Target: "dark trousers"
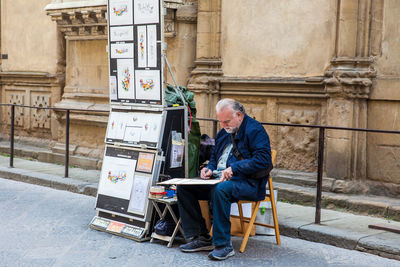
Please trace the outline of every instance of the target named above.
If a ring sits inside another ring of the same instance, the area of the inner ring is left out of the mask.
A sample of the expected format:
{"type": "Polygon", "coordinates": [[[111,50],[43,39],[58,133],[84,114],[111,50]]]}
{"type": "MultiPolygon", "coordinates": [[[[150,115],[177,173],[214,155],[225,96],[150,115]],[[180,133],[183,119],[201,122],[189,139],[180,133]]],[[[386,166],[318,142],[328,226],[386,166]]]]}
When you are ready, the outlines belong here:
{"type": "Polygon", "coordinates": [[[209,200],[211,204],[213,216],[213,242],[214,246],[223,246],[231,244],[231,228],[230,217],[231,203],[234,202],[232,195],[232,181],[226,181],[215,185],[210,186],[206,185],[202,186],[198,185],[193,186],[187,185],[181,185],[177,187],[178,206],[185,237],[189,238],[209,233],[208,232],[205,222],[202,216],[200,206],[197,200],[209,200]]]}

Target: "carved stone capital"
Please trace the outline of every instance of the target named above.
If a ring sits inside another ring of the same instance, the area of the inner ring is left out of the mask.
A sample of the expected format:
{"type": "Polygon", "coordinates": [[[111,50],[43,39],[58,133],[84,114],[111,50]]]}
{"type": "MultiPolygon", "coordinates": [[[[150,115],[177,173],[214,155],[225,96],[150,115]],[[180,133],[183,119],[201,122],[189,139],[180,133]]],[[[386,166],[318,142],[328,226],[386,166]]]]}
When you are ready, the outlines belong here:
{"type": "Polygon", "coordinates": [[[192,91],[197,93],[207,91],[205,92],[214,94],[219,92],[219,84],[223,77],[223,72],[221,67],[223,62],[219,59],[203,59],[195,61],[196,67],[191,73],[191,77],[188,83],[188,89],[192,91]]]}
{"type": "Polygon", "coordinates": [[[370,88],[372,84],[372,79],[376,76],[376,72],[373,67],[373,58],[334,58],[331,62],[331,66],[325,73],[325,78],[323,82],[326,88],[326,91],[330,97],[359,98],[368,98],[370,93],[370,88]]]}
{"type": "Polygon", "coordinates": [[[77,36],[88,37],[92,36],[101,37],[107,38],[107,26],[106,13],[107,7],[105,6],[82,7],[70,8],[51,9],[47,9],[47,15],[51,16],[51,19],[57,23],[59,30],[67,36],[77,36]]]}

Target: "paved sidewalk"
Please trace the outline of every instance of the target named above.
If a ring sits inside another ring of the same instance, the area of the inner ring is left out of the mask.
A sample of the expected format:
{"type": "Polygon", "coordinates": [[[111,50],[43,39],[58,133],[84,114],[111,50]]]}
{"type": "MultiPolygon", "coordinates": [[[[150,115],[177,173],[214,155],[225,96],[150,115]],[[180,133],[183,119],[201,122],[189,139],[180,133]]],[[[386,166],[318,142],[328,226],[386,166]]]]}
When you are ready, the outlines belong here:
{"type": "MultiPolygon", "coordinates": [[[[321,225],[314,225],[315,208],[278,202],[278,218],[282,235],[304,239],[311,241],[333,245],[344,248],[368,252],[389,258],[400,260],[400,234],[393,233],[381,230],[370,229],[367,225],[374,224],[385,224],[400,227],[400,222],[390,221],[380,218],[359,215],[331,210],[322,209],[321,221],[321,225]]],[[[0,177],[46,186],[54,188],[92,196],[96,195],[98,182],[100,175],[100,171],[92,170],[86,170],[78,168],[69,168],[69,174],[70,178],[64,178],[64,165],[46,163],[16,158],[14,160],[14,168],[9,168],[9,157],[0,156],[0,177]]]]}

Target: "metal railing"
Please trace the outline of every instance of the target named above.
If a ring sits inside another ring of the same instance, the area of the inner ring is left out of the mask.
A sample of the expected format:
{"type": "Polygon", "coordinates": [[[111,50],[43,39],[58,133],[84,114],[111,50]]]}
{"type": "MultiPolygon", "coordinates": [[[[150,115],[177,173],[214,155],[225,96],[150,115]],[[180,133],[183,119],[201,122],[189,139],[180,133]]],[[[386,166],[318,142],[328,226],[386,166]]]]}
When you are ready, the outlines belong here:
{"type": "MultiPolygon", "coordinates": [[[[302,127],[319,129],[318,148],[317,183],[316,202],[315,223],[319,225],[321,218],[322,183],[324,155],[325,131],[328,130],[337,130],[354,131],[374,133],[393,134],[400,134],[400,131],[356,128],[341,127],[317,125],[290,124],[286,123],[279,123],[261,122],[262,125],[290,127],[302,127]]],[[[0,104],[0,106],[11,106],[10,119],[11,126],[10,129],[10,157],[9,166],[14,168],[14,146],[15,124],[15,107],[37,109],[53,110],[63,112],[65,112],[65,155],[64,164],[65,166],[64,177],[68,177],[69,159],[69,146],[70,114],[72,112],[99,113],[109,113],[109,110],[98,110],[76,109],[31,106],[15,104],[0,104]]],[[[218,120],[209,118],[197,118],[197,120],[211,122],[213,126],[212,130],[214,138],[217,133],[217,129],[218,120]]]]}
{"type": "Polygon", "coordinates": [[[97,113],[109,113],[109,111],[101,110],[74,109],[63,108],[47,107],[43,107],[31,106],[16,104],[6,104],[2,103],[0,106],[11,106],[10,119],[10,152],[9,167],[14,167],[14,146],[15,124],[15,107],[24,108],[36,109],[53,110],[63,112],[65,112],[65,149],[64,168],[65,166],[64,172],[64,176],[66,179],[69,175],[69,142],[70,134],[69,136],[70,128],[70,115],[71,111],[74,112],[97,113]]]}
{"type": "MultiPolygon", "coordinates": [[[[324,156],[325,136],[325,130],[338,130],[366,132],[373,133],[396,134],[400,134],[400,131],[368,129],[360,128],[338,127],[334,126],[314,125],[292,124],[283,123],[279,123],[259,122],[263,125],[275,126],[294,127],[299,127],[312,128],[319,129],[318,148],[317,171],[316,211],[315,212],[315,223],[320,225],[321,219],[321,209],[322,191],[323,169],[324,156]]],[[[212,130],[213,132],[213,137],[215,137],[217,133],[217,126],[218,120],[214,119],[204,118],[197,118],[197,120],[204,121],[211,121],[213,124],[212,130]]]]}

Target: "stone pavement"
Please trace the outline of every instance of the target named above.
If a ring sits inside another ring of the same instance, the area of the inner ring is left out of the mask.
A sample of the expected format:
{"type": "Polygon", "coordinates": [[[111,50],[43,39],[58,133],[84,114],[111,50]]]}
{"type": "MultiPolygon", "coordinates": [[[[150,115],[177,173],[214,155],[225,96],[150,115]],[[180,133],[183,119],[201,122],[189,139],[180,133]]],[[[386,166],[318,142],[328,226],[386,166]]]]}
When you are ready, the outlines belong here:
{"type": "MultiPolygon", "coordinates": [[[[372,253],[385,257],[400,260],[400,234],[393,233],[381,230],[370,229],[367,225],[374,224],[385,224],[400,227],[400,222],[385,220],[385,219],[368,216],[356,215],[349,213],[332,210],[323,209],[321,216],[321,225],[313,224],[315,211],[314,207],[308,207],[279,202],[277,206],[279,223],[282,235],[303,239],[315,242],[323,243],[339,247],[372,253]]],[[[9,168],[9,157],[4,156],[0,156],[0,177],[54,188],[92,196],[96,195],[98,182],[100,175],[100,171],[92,170],[86,170],[78,168],[69,168],[69,174],[70,178],[64,178],[64,165],[45,163],[36,161],[17,158],[14,159],[14,168],[9,168]]]]}

